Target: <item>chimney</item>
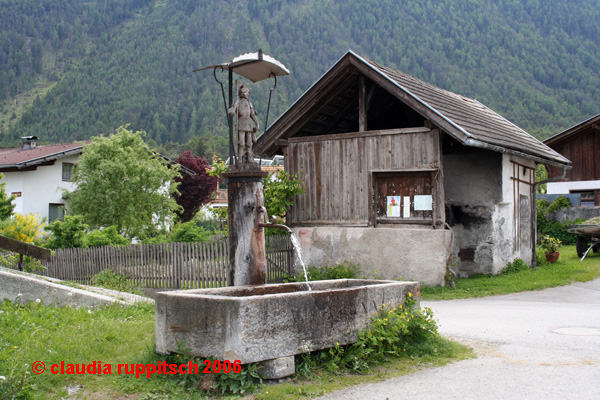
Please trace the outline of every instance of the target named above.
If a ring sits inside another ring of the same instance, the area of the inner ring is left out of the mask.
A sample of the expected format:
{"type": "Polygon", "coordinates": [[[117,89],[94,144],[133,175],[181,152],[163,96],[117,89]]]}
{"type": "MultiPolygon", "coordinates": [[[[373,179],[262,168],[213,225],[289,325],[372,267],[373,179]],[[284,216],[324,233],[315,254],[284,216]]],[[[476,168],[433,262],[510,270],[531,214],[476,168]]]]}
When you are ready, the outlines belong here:
{"type": "Polygon", "coordinates": [[[36,148],[37,144],[38,137],[36,136],[24,136],[26,137],[21,137],[22,141],[22,150],[27,150],[36,148]]]}

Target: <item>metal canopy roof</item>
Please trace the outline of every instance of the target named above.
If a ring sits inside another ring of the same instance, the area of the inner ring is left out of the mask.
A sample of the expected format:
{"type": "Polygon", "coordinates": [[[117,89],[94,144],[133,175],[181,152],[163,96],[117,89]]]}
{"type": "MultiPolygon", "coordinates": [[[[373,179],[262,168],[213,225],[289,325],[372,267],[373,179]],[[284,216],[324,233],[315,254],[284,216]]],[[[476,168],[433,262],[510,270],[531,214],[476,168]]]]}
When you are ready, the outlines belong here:
{"type": "Polygon", "coordinates": [[[253,82],[261,81],[267,79],[273,75],[278,76],[289,75],[290,71],[280,62],[272,57],[265,54],[260,50],[257,52],[244,54],[234,58],[230,62],[203,67],[194,71],[206,70],[208,69],[221,68],[225,70],[231,70],[253,82]]]}

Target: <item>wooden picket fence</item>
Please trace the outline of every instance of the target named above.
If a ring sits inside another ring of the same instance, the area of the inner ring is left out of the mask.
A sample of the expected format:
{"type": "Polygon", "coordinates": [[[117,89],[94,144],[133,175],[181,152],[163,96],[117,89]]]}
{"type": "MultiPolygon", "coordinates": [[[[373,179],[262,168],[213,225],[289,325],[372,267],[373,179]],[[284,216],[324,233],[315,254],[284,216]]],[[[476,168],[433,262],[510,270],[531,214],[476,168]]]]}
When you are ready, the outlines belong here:
{"type": "MultiPolygon", "coordinates": [[[[229,262],[229,246],[227,238],[205,243],[168,243],[148,245],[136,245],[128,246],[61,249],[56,250],[50,261],[42,262],[46,269],[39,274],[59,279],[72,281],[84,284],[90,284],[93,276],[106,269],[127,277],[138,287],[179,289],[206,288],[227,286],[227,274],[229,262]]],[[[294,273],[293,266],[294,261],[292,245],[287,235],[266,236],[267,278],[268,283],[281,282],[285,275],[294,273]]]]}

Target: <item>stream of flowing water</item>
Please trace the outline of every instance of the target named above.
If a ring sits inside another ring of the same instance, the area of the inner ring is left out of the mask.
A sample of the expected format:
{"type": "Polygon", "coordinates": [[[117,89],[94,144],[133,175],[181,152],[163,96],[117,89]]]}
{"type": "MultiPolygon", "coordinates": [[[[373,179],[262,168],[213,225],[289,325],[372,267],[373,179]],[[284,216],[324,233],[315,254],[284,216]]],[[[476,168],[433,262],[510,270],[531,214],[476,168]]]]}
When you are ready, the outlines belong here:
{"type": "Polygon", "coordinates": [[[299,241],[295,234],[293,233],[290,234],[292,243],[294,247],[295,251],[302,266],[304,273],[305,280],[309,291],[313,290],[312,289],[310,285],[308,280],[307,269],[305,264],[302,258],[302,253],[299,241]]]}

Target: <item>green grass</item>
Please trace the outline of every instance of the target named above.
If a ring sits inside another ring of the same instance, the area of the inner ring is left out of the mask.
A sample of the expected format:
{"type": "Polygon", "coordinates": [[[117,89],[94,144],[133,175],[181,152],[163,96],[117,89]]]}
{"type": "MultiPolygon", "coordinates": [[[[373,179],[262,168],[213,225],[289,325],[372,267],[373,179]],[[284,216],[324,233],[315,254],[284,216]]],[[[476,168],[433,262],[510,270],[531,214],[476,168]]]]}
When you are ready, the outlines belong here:
{"type": "Polygon", "coordinates": [[[592,253],[581,263],[577,256],[575,246],[566,246],[559,248],[560,256],[558,261],[554,264],[545,263],[536,268],[530,268],[524,271],[495,275],[475,275],[468,278],[455,279],[456,288],[444,287],[422,287],[422,300],[429,300],[461,299],[461,298],[480,297],[543,289],[571,284],[575,282],[586,282],[600,277],[600,254],[592,253]]]}
{"type": "MultiPolygon", "coordinates": [[[[22,304],[5,301],[0,304],[0,378],[0,399],[9,398],[13,388],[20,388],[20,399],[39,399],[68,397],[66,387],[82,386],[75,398],[99,399],[103,398],[157,399],[182,398],[194,399],[219,398],[214,392],[208,394],[170,375],[155,375],[150,378],[116,374],[117,364],[150,364],[166,358],[154,353],[154,305],[148,304],[127,307],[113,306],[93,310],[68,308],[62,309],[35,303],[22,304]],[[112,367],[113,375],[55,375],[50,372],[51,364],[69,363],[88,364],[96,360],[112,367]],[[31,372],[31,364],[42,360],[46,366],[46,372],[37,376],[31,372]]],[[[456,289],[422,287],[422,299],[450,299],[485,296],[535,290],[591,280],[600,277],[600,254],[590,254],[586,260],[580,262],[572,245],[560,248],[560,257],[556,265],[544,264],[538,268],[492,276],[481,275],[456,280],[456,289]]],[[[372,383],[475,356],[473,350],[439,337],[441,351],[434,356],[397,358],[375,367],[369,373],[361,374],[329,372],[323,368],[306,378],[296,376],[278,385],[263,385],[246,399],[290,399],[312,397],[361,383],[372,383]]],[[[207,379],[199,384],[208,389],[213,381],[207,379]]]]}
{"type": "MultiPolygon", "coordinates": [[[[199,383],[186,384],[180,376],[168,375],[154,375],[149,378],[116,373],[118,364],[154,364],[159,360],[177,360],[173,358],[168,359],[154,352],[154,306],[146,304],[126,307],[116,305],[92,310],[68,308],[63,309],[36,303],[22,304],[5,301],[0,303],[0,377],[0,399],[10,398],[14,389],[19,389],[20,399],[72,398],[67,392],[68,387],[81,387],[75,398],[97,399],[114,398],[145,399],[191,399],[222,398],[217,394],[198,391],[198,385],[208,389],[214,383],[207,374],[199,383]],[[98,361],[104,366],[111,364],[112,374],[63,375],[50,373],[52,364],[60,364],[62,360],[67,364],[88,364],[98,361]],[[32,364],[37,361],[45,362],[45,372],[38,375],[32,373],[32,364]]],[[[359,383],[368,383],[414,372],[426,367],[442,365],[474,356],[470,349],[438,337],[436,356],[410,357],[406,356],[377,366],[368,374],[342,374],[318,370],[308,378],[293,377],[282,384],[261,386],[253,395],[260,399],[289,399],[314,394],[322,394],[359,383]]]]}

